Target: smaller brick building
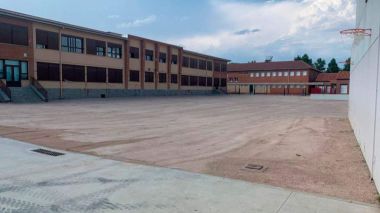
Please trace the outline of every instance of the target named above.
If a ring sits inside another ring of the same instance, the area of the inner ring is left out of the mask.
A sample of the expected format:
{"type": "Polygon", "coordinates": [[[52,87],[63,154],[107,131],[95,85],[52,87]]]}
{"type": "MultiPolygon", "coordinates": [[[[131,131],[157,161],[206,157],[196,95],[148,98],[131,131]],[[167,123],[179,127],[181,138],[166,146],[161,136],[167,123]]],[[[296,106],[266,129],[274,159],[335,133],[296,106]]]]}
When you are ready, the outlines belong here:
{"type": "Polygon", "coordinates": [[[337,73],[320,73],[317,77],[316,82],[321,83],[323,84],[321,85],[316,85],[314,89],[313,87],[311,90],[312,93],[333,94],[349,94],[349,90],[350,72],[348,71],[341,71],[337,73]]]}
{"type": "Polygon", "coordinates": [[[238,64],[234,63],[228,65],[228,77],[227,75],[228,82],[227,87],[228,93],[235,94],[272,94],[295,95],[306,95],[310,94],[310,90],[315,86],[315,81],[320,72],[308,64],[302,61],[282,61],[278,62],[262,62],[242,63],[238,64]]]}

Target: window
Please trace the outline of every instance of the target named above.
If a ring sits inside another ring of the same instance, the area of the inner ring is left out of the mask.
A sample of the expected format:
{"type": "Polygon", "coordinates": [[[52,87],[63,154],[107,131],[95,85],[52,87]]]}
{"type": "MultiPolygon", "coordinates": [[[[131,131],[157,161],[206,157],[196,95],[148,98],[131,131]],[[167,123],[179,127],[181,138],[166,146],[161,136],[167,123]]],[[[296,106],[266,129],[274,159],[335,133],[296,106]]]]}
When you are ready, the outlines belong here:
{"type": "Polygon", "coordinates": [[[199,86],[206,86],[206,77],[199,77],[199,86]]]}
{"type": "Polygon", "coordinates": [[[123,70],[119,69],[108,69],[108,82],[111,83],[123,83],[123,70]]]}
{"type": "Polygon", "coordinates": [[[187,57],[183,57],[183,62],[182,63],[183,67],[189,67],[189,58],[187,57]]]}
{"type": "Polygon", "coordinates": [[[348,85],[347,84],[343,84],[341,85],[340,86],[340,93],[343,94],[348,94],[348,85]]]}
{"type": "Polygon", "coordinates": [[[166,53],[164,53],[160,52],[159,55],[159,62],[162,63],[166,63],[166,53]]]}
{"type": "Polygon", "coordinates": [[[41,30],[37,29],[36,32],[36,47],[42,49],[48,49],[59,50],[59,42],[58,33],[41,30]]]}
{"type": "Polygon", "coordinates": [[[106,68],[92,67],[87,67],[87,82],[100,82],[105,83],[106,81],[106,68]]]}
{"type": "Polygon", "coordinates": [[[208,87],[212,87],[212,77],[207,77],[207,85],[208,87]]]}
{"type": "Polygon", "coordinates": [[[108,43],[108,57],[119,59],[123,58],[122,57],[122,45],[118,44],[108,43]]]}
{"type": "Polygon", "coordinates": [[[303,71],[303,76],[307,76],[307,71],[303,71]]]}
{"type": "Polygon", "coordinates": [[[299,71],[297,71],[296,74],[296,76],[301,76],[301,72],[299,71]]]}
{"type": "Polygon", "coordinates": [[[220,71],[220,63],[214,62],[214,71],[220,71]]]}
{"type": "Polygon", "coordinates": [[[166,73],[159,73],[159,83],[166,83],[167,81],[166,77],[166,73]]]}
{"type": "Polygon", "coordinates": [[[284,76],[288,76],[289,74],[289,72],[284,72],[284,76]]]}
{"type": "Polygon", "coordinates": [[[275,77],[277,76],[277,73],[276,72],[272,72],[272,76],[275,77]]]}
{"type": "Polygon", "coordinates": [[[151,50],[145,50],[145,60],[148,61],[153,61],[153,51],[151,50]]]}
{"type": "Polygon", "coordinates": [[[102,41],[95,40],[91,39],[86,39],[86,50],[87,54],[95,55],[100,56],[104,56],[106,55],[105,50],[106,52],[106,42],[102,41]]]}
{"type": "Polygon", "coordinates": [[[222,72],[226,72],[227,70],[227,64],[226,63],[222,63],[221,66],[221,70],[222,72]]]}
{"type": "Polygon", "coordinates": [[[265,73],[263,71],[261,74],[261,77],[265,77],[265,73]]]}
{"type": "Polygon", "coordinates": [[[198,67],[198,60],[193,58],[190,58],[190,68],[194,68],[197,69],[198,67]]]}
{"type": "Polygon", "coordinates": [[[171,62],[171,64],[175,64],[175,66],[178,62],[178,56],[176,55],[172,55],[171,62]]]}
{"type": "Polygon", "coordinates": [[[154,73],[152,72],[145,72],[145,82],[154,82],[154,73]]]}
{"type": "Polygon", "coordinates": [[[171,74],[171,83],[173,84],[177,84],[178,82],[178,75],[176,74],[171,74]]]}
{"type": "Polygon", "coordinates": [[[21,79],[24,80],[28,80],[28,62],[23,61],[19,62],[21,63],[21,79]]]}
{"type": "Polygon", "coordinates": [[[85,70],[84,66],[68,65],[62,65],[62,73],[63,81],[83,82],[85,81],[85,70]]]}
{"type": "Polygon", "coordinates": [[[254,77],[254,73],[250,73],[250,77],[253,78],[254,77]]]}
{"type": "Polygon", "coordinates": [[[190,86],[198,86],[198,77],[196,76],[190,76],[190,86]]]}
{"type": "Polygon", "coordinates": [[[294,72],[290,72],[290,76],[294,76],[294,72]]]}
{"type": "Polygon", "coordinates": [[[204,60],[199,60],[199,69],[206,70],[206,61],[204,60]]]}
{"type": "Polygon", "coordinates": [[[279,72],[278,75],[280,77],[282,77],[283,73],[284,72],[279,72]]]}
{"type": "Polygon", "coordinates": [[[260,73],[255,73],[255,77],[260,77],[260,73]]]}
{"type": "Polygon", "coordinates": [[[129,49],[130,53],[129,51],[130,57],[131,58],[139,59],[139,48],[134,47],[130,47],[129,49]]]}
{"type": "Polygon", "coordinates": [[[226,78],[222,78],[221,81],[221,87],[226,87],[227,85],[227,83],[226,78]]]}
{"type": "Polygon", "coordinates": [[[139,82],[140,76],[140,72],[136,70],[130,70],[129,79],[131,81],[135,82],[139,82]]]}
{"type": "Polygon", "coordinates": [[[211,61],[207,61],[207,70],[212,71],[212,62],[211,61]]]}
{"type": "Polygon", "coordinates": [[[13,25],[4,23],[0,23],[0,43],[4,43],[20,45],[28,46],[28,28],[26,27],[13,25]]]}
{"type": "Polygon", "coordinates": [[[219,85],[219,78],[214,78],[214,87],[218,87],[219,85]]]}
{"type": "Polygon", "coordinates": [[[181,85],[186,86],[190,85],[189,84],[189,76],[185,75],[181,75],[181,85]]]}
{"type": "Polygon", "coordinates": [[[4,61],[2,60],[0,60],[0,79],[4,79],[4,61]]]}
{"type": "Polygon", "coordinates": [[[61,47],[62,51],[68,52],[83,53],[83,38],[66,35],[62,35],[61,38],[61,47]]]}
{"type": "Polygon", "coordinates": [[[268,71],[266,74],[266,77],[270,77],[271,75],[270,71],[269,73],[268,71]]]}
{"type": "Polygon", "coordinates": [[[40,81],[60,81],[60,69],[59,64],[45,63],[37,62],[37,79],[40,81]]]}

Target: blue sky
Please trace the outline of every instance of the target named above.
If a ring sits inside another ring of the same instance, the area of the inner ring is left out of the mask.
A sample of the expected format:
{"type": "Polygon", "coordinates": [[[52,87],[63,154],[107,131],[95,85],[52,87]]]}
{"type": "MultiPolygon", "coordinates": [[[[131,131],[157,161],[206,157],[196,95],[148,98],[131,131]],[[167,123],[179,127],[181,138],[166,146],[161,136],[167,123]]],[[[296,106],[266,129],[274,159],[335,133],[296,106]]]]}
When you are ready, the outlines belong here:
{"type": "Polygon", "coordinates": [[[98,0],[67,0],[63,1],[53,0],[0,0],[0,7],[6,9],[96,29],[124,34],[132,34],[163,41],[183,46],[187,49],[230,59],[235,62],[262,61],[268,56],[274,56],[274,60],[291,60],[298,54],[309,53],[314,59],[321,57],[328,60],[333,57],[341,61],[350,56],[351,45],[352,41],[339,35],[339,30],[354,27],[355,19],[355,7],[354,0],[239,0],[193,0],[189,1],[177,0],[114,0],[110,1],[98,0]]]}

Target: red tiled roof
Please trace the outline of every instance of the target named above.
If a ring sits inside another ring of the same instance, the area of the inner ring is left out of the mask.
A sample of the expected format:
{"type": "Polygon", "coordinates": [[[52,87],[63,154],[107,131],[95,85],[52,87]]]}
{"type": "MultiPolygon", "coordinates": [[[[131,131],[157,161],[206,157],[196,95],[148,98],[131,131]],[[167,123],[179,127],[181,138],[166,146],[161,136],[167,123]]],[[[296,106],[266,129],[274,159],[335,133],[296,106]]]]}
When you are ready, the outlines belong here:
{"type": "Polygon", "coordinates": [[[302,61],[280,61],[278,62],[259,62],[247,63],[243,63],[237,64],[239,63],[234,63],[228,64],[227,69],[229,72],[242,71],[265,71],[274,70],[272,71],[279,70],[291,70],[310,69],[314,69],[313,67],[306,63],[302,61]]]}
{"type": "Polygon", "coordinates": [[[316,82],[329,82],[335,80],[336,80],[337,76],[338,73],[319,73],[316,79],[316,82]]]}
{"type": "Polygon", "coordinates": [[[322,73],[318,74],[317,79],[316,77],[316,82],[329,82],[337,80],[346,80],[350,79],[350,72],[346,71],[341,71],[337,73],[322,73]]]}
{"type": "Polygon", "coordinates": [[[345,80],[350,79],[350,72],[348,71],[340,71],[337,76],[337,80],[345,80]]]}

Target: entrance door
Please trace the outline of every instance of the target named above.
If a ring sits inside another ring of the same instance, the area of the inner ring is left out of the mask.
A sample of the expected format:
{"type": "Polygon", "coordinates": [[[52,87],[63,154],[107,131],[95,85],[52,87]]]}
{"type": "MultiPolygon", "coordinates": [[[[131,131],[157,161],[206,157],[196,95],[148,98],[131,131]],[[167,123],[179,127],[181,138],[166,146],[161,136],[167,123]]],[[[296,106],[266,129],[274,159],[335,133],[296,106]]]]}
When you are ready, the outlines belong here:
{"type": "Polygon", "coordinates": [[[5,67],[5,71],[7,86],[10,87],[21,87],[20,69],[20,67],[18,66],[10,65],[6,65],[5,67]]]}
{"type": "Polygon", "coordinates": [[[249,85],[249,90],[250,94],[253,94],[254,92],[254,86],[253,85],[249,85]]]}

